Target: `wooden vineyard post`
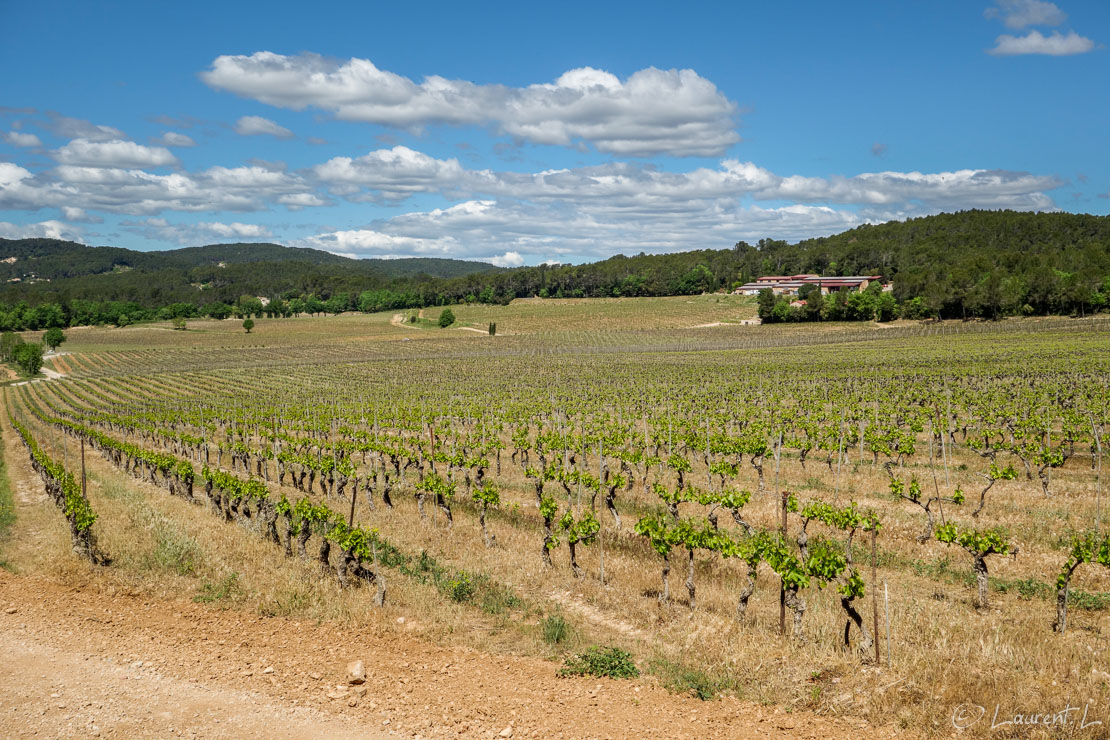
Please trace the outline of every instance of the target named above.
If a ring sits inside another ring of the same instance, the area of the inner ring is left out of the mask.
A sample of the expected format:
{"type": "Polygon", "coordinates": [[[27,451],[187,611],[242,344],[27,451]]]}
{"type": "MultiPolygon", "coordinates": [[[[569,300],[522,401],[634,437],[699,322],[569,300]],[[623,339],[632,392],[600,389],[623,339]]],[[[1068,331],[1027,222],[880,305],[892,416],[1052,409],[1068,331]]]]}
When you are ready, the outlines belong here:
{"type": "Polygon", "coordinates": [[[713,484],[710,460],[710,428],[709,417],[706,415],[706,446],[705,457],[707,481],[707,487],[711,492],[713,489],[713,484]]]}
{"type": "Polygon", "coordinates": [[[939,499],[939,486],[934,461],[934,443],[936,432],[932,419],[930,419],[929,428],[929,466],[932,474],[934,485],[934,491],[939,499]]]}
{"type": "MultiPolygon", "coordinates": [[[[598,535],[600,554],[599,573],[600,585],[605,586],[605,558],[603,528],[599,528],[598,535]]],[[[603,457],[603,443],[599,438],[599,457],[598,468],[599,472],[598,479],[598,491],[600,494],[602,488],[605,484],[603,481],[603,470],[604,466],[603,457]]]]}
{"type": "Polygon", "coordinates": [[[1101,525],[1101,460],[1102,454],[1100,434],[1092,414],[1091,420],[1092,430],[1092,434],[1094,438],[1097,453],[1096,470],[1096,524],[1095,528],[1096,534],[1100,531],[1101,525]]]}
{"type": "Polygon", "coordinates": [[[353,518],[355,513],[355,509],[357,496],[357,483],[352,487],[351,496],[351,503],[349,515],[348,528],[353,528],[353,518]]]}
{"type": "Polygon", "coordinates": [[[862,414],[858,420],[858,460],[861,465],[863,461],[864,424],[862,414]]]}
{"type": "Polygon", "coordinates": [[[85,466],[85,445],[83,437],[81,440],[81,485],[82,495],[85,500],[88,501],[87,492],[87,482],[85,466]]]}
{"type": "MultiPolygon", "coordinates": [[[[785,613],[786,609],[785,590],[785,584],[780,579],[780,611],[779,615],[780,629],[780,634],[785,636],[785,613]]],[[[782,491],[781,516],[781,531],[784,542],[787,535],[787,524],[788,494],[782,491]]]]}
{"type": "Polygon", "coordinates": [[[374,570],[374,578],[377,589],[374,601],[375,605],[379,607],[384,607],[386,596],[386,590],[384,578],[382,574],[375,540],[372,541],[372,554],[374,570]]]}
{"type": "MultiPolygon", "coordinates": [[[[430,421],[428,428],[430,443],[428,456],[432,473],[436,474],[435,459],[435,436],[432,424],[430,421]]],[[[432,497],[433,523],[433,529],[437,528],[438,524],[438,503],[433,492],[432,497]]]]}
{"type": "MultiPolygon", "coordinates": [[[[886,581],[884,579],[884,600],[885,624],[887,648],[887,660],[888,670],[891,666],[890,633],[889,602],[889,595],[886,581]]],[[[876,635],[876,640],[879,638],[876,635]]]]}
{"type": "Polygon", "coordinates": [[[842,459],[844,453],[843,449],[845,422],[843,411],[842,414],[837,451],[837,462],[834,497],[834,504],[839,500],[839,490],[842,459]]]}
{"type": "Polygon", "coordinates": [[[279,464],[279,454],[277,428],[278,428],[275,414],[271,415],[272,431],[272,449],[274,464],[274,471],[275,479],[279,474],[280,469],[279,464]]]}
{"type": "MultiPolygon", "coordinates": [[[[779,472],[781,449],[783,438],[783,433],[780,431],[774,447],[775,467],[774,489],[778,491],[779,483],[779,472]]],[[[785,502],[784,505],[784,521],[783,528],[785,537],[785,502]]]]}
{"type": "Polygon", "coordinates": [[[942,455],[944,463],[946,486],[950,486],[949,473],[949,461],[948,440],[952,435],[951,421],[950,398],[949,400],[949,408],[945,411],[948,417],[941,437],[942,451],[942,455]]]}
{"type": "Polygon", "coordinates": [[[875,661],[877,666],[880,665],[879,630],[879,623],[877,593],[878,588],[877,569],[877,526],[872,525],[872,585],[873,619],[875,654],[875,661]]]}

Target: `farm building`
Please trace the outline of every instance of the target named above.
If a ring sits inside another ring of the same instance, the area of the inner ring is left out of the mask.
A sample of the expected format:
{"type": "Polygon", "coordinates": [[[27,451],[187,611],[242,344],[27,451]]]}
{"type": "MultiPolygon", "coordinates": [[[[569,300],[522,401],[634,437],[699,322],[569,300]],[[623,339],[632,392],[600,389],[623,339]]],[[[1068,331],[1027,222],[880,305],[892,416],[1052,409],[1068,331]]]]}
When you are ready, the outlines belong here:
{"type": "MultiPolygon", "coordinates": [[[[734,294],[747,295],[757,295],[761,290],[770,289],[774,295],[792,296],[797,294],[804,285],[817,285],[823,295],[839,291],[865,291],[873,281],[880,281],[882,276],[822,276],[814,274],[800,274],[789,276],[764,276],[743,285],[733,291],[734,294]]],[[[883,284],[883,291],[889,291],[891,286],[883,284]]]]}

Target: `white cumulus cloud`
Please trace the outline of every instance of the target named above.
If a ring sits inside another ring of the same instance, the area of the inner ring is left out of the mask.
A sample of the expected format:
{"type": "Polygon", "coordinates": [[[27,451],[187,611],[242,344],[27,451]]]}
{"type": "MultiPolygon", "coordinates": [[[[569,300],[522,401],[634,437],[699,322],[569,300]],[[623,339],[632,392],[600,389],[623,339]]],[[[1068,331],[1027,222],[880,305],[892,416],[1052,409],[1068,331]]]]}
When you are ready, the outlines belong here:
{"type": "Polygon", "coordinates": [[[414,129],[431,124],[490,125],[513,138],[544,144],[576,147],[585,141],[601,152],[632,156],[715,156],[740,140],[735,130],[736,104],[693,70],[643,69],[622,80],[610,73],[590,68],[573,69],[554,81],[517,88],[430,76],[419,83],[375,66],[370,60],[354,58],[340,63],[314,54],[287,56],[263,51],[248,55],[220,55],[201,76],[208,85],[278,107],[300,110],[313,107],[332,112],[338,119],[414,129]]]}
{"type": "Polygon", "coordinates": [[[89,215],[84,209],[71,206],[63,206],[61,210],[63,217],[70,222],[93,223],[102,223],[103,219],[99,216],[89,215]]]}
{"type": "Polygon", "coordinates": [[[271,232],[265,227],[255,224],[250,224],[235,222],[228,224],[216,222],[201,222],[197,224],[197,228],[221,236],[231,236],[253,238],[260,238],[270,236],[271,232]]]}
{"type": "Polygon", "coordinates": [[[0,221],[0,237],[12,239],[29,238],[46,238],[79,241],[82,236],[82,231],[78,228],[56,220],[49,220],[35,223],[21,224],[0,221]]]}
{"type": "Polygon", "coordinates": [[[41,146],[41,140],[34,134],[14,131],[4,134],[3,138],[10,144],[21,147],[34,147],[41,146]]]}
{"type": "Polygon", "coordinates": [[[1082,36],[1071,30],[1066,35],[1054,30],[1048,37],[1035,29],[1024,36],[1000,35],[996,40],[995,47],[989,50],[990,54],[998,56],[1027,55],[1039,55],[1064,56],[1081,54],[1089,52],[1095,48],[1095,41],[1082,36]]]}
{"type": "Polygon", "coordinates": [[[445,235],[429,238],[410,237],[393,235],[371,229],[355,229],[328,232],[294,242],[294,245],[315,248],[346,256],[359,257],[391,258],[413,256],[453,256],[459,252],[457,243],[453,237],[445,235]]]}
{"type": "Polygon", "coordinates": [[[336,157],[312,168],[312,174],[339,194],[351,195],[365,188],[373,193],[374,199],[398,201],[416,193],[437,191],[458,187],[468,175],[457,159],[441,160],[403,146],[397,146],[390,149],[376,150],[357,158],[336,157]]]}
{"type": "Polygon", "coordinates": [[[303,192],[282,195],[276,198],[276,202],[287,207],[288,210],[300,210],[307,207],[317,207],[327,205],[329,202],[314,193],[303,192]]]}
{"type": "Polygon", "coordinates": [[[270,135],[280,139],[289,139],[294,137],[293,132],[269,119],[257,116],[244,116],[237,121],[234,127],[235,132],[241,135],[270,135]]]}
{"type": "Polygon", "coordinates": [[[121,140],[101,141],[93,141],[86,139],[74,139],[53,153],[54,159],[63,164],[96,167],[157,167],[177,164],[179,160],[165,147],[149,147],[134,142],[121,140]]]}
{"type": "Polygon", "coordinates": [[[1019,30],[1028,26],[1057,26],[1066,21],[1067,16],[1055,3],[1042,0],[998,0],[996,5],[983,12],[986,17],[1001,19],[1008,28],[1019,30]]]}
{"type": "Polygon", "coordinates": [[[257,211],[285,196],[296,196],[293,205],[304,207],[326,203],[301,176],[256,166],[216,167],[194,173],[178,172],[162,175],[138,169],[61,165],[53,169],[35,174],[17,165],[0,162],[0,209],[34,210],[45,207],[60,208],[67,207],[135,215],[151,215],[166,211],[257,211]]]}
{"type": "Polygon", "coordinates": [[[49,131],[59,138],[70,139],[85,139],[91,141],[105,141],[122,140],[127,138],[121,130],[107,125],[94,124],[87,120],[65,116],[55,112],[47,111],[48,120],[44,123],[37,124],[49,131]]]}
{"type": "Polygon", "coordinates": [[[157,140],[163,145],[169,147],[193,147],[196,143],[190,136],[176,132],[171,131],[167,131],[157,140]]]}
{"type": "Polygon", "coordinates": [[[808,202],[828,202],[850,204],[886,205],[913,201],[922,203],[936,210],[978,207],[983,208],[1010,208],[1018,210],[1049,209],[1053,207],[1052,201],[1043,191],[1058,188],[1063,182],[1054,177],[1018,172],[981,170],[962,170],[940,173],[900,172],[865,173],[852,177],[813,178],[798,176],[783,177],[773,186],[757,193],[762,197],[770,199],[784,199],[808,202]]]}
{"type": "Polygon", "coordinates": [[[480,260],[506,266],[554,260],[561,262],[604,258],[618,253],[669,252],[705,248],[728,248],[738,239],[755,240],[764,236],[788,239],[833,233],[858,225],[865,220],[853,212],[824,207],[795,205],[778,208],[743,207],[736,203],[713,203],[682,212],[627,215],[609,210],[603,203],[594,206],[487,201],[465,201],[449,208],[407,213],[353,230],[326,233],[298,241],[297,246],[309,246],[351,256],[394,257],[408,255],[429,255],[480,260]]]}
{"type": "Polygon", "coordinates": [[[1007,207],[1019,209],[1052,208],[1052,201],[1042,192],[1062,185],[1057,178],[1017,172],[978,170],[932,173],[908,172],[884,172],[825,177],[780,176],[753,163],[723,159],[716,168],[703,167],[683,172],[668,172],[646,165],[624,162],[569,169],[548,170],[531,173],[465,169],[454,159],[442,160],[401,146],[356,158],[338,157],[311,169],[311,177],[336,195],[355,201],[374,200],[398,201],[417,193],[437,193],[456,198],[480,198],[488,196],[544,202],[575,203],[633,214],[690,209],[702,202],[748,196],[760,200],[784,200],[811,203],[878,205],[915,201],[933,208],[1007,207]]]}
{"type": "Polygon", "coordinates": [[[493,257],[489,261],[496,266],[503,267],[517,267],[523,265],[525,261],[521,254],[515,251],[509,251],[499,256],[493,257]]]}
{"type": "Polygon", "coordinates": [[[28,170],[13,163],[7,162],[0,162],[0,189],[14,186],[19,184],[28,179],[33,177],[32,173],[28,170]]]}
{"type": "Polygon", "coordinates": [[[214,239],[233,239],[237,241],[255,241],[272,237],[271,231],[262,225],[238,222],[225,223],[220,222],[172,223],[163,218],[149,218],[142,221],[127,221],[122,224],[126,230],[143,236],[151,240],[170,241],[183,245],[192,246],[210,242],[214,239]]]}

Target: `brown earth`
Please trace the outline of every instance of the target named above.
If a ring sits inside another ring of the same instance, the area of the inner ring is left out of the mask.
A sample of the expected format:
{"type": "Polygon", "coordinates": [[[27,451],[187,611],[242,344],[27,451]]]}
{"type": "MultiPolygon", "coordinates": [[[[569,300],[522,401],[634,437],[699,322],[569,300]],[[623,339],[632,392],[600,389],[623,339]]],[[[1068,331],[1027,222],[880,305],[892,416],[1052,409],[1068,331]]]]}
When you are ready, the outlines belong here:
{"type": "Polygon", "coordinates": [[[637,737],[822,738],[894,736],[893,730],[880,731],[860,720],[834,719],[767,708],[728,698],[707,702],[673,694],[647,680],[633,681],[557,677],[557,665],[535,658],[494,656],[463,648],[442,647],[394,633],[381,635],[324,624],[257,616],[180,601],[160,601],[126,593],[99,592],[99,587],[67,588],[42,578],[0,571],[0,722],[6,736],[205,737],[385,737],[637,737]],[[346,686],[346,662],[363,659],[367,672],[366,688],[346,686]]]}

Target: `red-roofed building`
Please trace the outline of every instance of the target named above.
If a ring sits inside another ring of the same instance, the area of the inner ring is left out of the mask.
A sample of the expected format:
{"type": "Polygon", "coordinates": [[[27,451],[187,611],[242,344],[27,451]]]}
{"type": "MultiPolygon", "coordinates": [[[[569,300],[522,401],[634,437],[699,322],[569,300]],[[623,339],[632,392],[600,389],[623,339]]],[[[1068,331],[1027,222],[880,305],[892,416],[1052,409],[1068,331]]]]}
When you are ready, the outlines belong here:
{"type": "MultiPolygon", "coordinates": [[[[734,290],[734,294],[757,295],[761,290],[770,289],[774,295],[797,295],[802,286],[808,284],[818,286],[823,295],[839,291],[866,291],[872,282],[881,280],[881,276],[876,275],[862,276],[822,276],[814,274],[803,274],[788,276],[763,276],[734,290]]],[[[887,284],[883,286],[884,293],[890,291],[893,287],[887,284]]]]}

